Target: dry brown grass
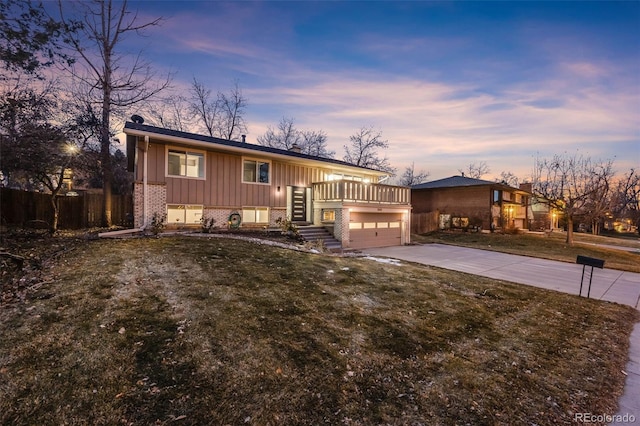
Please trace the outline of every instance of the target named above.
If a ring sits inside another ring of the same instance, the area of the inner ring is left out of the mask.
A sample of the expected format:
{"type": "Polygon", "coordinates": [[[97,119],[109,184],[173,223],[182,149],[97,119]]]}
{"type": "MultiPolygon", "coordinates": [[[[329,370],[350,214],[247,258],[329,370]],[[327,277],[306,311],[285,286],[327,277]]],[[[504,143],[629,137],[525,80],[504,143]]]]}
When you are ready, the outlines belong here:
{"type": "Polygon", "coordinates": [[[565,243],[566,234],[560,232],[556,232],[549,235],[530,233],[509,234],[493,233],[439,232],[429,234],[412,236],[412,243],[437,243],[450,244],[527,256],[575,263],[577,255],[582,255],[606,260],[604,267],[608,268],[640,273],[640,238],[615,238],[576,233],[573,247],[565,243]],[[635,248],[635,251],[624,251],[611,248],[606,245],[635,248]]]}
{"type": "Polygon", "coordinates": [[[570,424],[577,412],[614,413],[623,386],[629,334],[638,312],[626,307],[414,264],[392,265],[365,259],[315,255],[224,238],[169,238],[82,242],[59,258],[55,266],[44,271],[50,282],[35,289],[24,302],[6,303],[0,310],[0,424],[251,424],[431,424],[570,424]]]}

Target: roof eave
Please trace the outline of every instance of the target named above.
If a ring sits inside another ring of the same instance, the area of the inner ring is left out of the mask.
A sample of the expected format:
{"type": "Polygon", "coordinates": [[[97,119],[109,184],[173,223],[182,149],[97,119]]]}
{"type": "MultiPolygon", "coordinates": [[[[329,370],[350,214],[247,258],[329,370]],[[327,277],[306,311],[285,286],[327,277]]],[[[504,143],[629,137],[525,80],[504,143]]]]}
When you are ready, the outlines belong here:
{"type": "Polygon", "coordinates": [[[338,163],[331,161],[324,161],[321,159],[315,159],[296,156],[290,154],[261,151],[254,149],[222,144],[210,141],[203,141],[187,137],[157,133],[149,130],[143,130],[130,127],[125,127],[123,131],[126,135],[140,136],[142,137],[147,136],[173,143],[198,147],[205,149],[210,149],[214,148],[219,151],[239,154],[253,157],[260,156],[280,160],[284,162],[292,162],[313,165],[321,165],[326,168],[330,168],[338,171],[342,170],[352,172],[365,173],[379,177],[388,175],[388,173],[376,170],[358,166],[338,163]]]}

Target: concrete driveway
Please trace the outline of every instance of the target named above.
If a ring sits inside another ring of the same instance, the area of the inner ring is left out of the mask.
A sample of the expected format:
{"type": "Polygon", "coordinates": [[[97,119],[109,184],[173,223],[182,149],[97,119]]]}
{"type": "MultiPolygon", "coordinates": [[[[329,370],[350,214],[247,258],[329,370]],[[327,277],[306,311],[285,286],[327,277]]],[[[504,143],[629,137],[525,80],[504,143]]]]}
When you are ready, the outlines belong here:
{"type": "MultiPolygon", "coordinates": [[[[502,280],[578,295],[583,269],[582,265],[500,253],[496,252],[438,244],[425,244],[427,245],[401,246],[365,249],[365,253],[375,256],[381,256],[445,268],[502,280]]],[[[605,264],[605,269],[594,268],[590,297],[596,299],[620,303],[639,309],[640,295],[640,274],[607,269],[605,264]]],[[[630,338],[629,359],[625,370],[627,375],[623,394],[619,400],[618,419],[626,415],[634,419],[633,423],[640,422],[640,323],[636,323],[630,338]]],[[[582,295],[586,296],[588,289],[590,267],[587,267],[582,295]]],[[[614,421],[611,426],[621,425],[626,423],[614,421]]],[[[596,413],[610,416],[615,413],[596,413]]]]}
{"type": "MultiPolygon", "coordinates": [[[[579,294],[583,265],[501,253],[497,252],[439,244],[400,246],[364,249],[364,252],[376,256],[382,256],[420,263],[497,279],[549,289],[571,294],[579,294]]],[[[626,304],[638,309],[640,301],[640,274],[609,269],[602,269],[594,268],[590,294],[590,298],[626,304]]],[[[586,267],[582,296],[587,296],[590,267],[586,267]]]]}

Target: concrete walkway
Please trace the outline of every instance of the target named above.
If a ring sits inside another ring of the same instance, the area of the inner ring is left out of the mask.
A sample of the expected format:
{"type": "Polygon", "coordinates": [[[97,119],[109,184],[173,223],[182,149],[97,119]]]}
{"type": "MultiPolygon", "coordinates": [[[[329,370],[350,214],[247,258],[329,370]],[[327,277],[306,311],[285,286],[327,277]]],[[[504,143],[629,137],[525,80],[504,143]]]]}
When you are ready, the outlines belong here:
{"type": "MultiPolygon", "coordinates": [[[[424,245],[372,248],[364,250],[367,254],[399,259],[473,274],[578,295],[584,266],[574,264],[495,252],[440,244],[426,244],[424,245]]],[[[628,305],[640,310],[640,274],[607,269],[605,264],[605,269],[594,268],[590,293],[590,298],[628,305]]],[[[615,415],[635,420],[632,424],[640,424],[640,323],[636,323],[630,338],[629,360],[625,371],[627,375],[624,392],[619,401],[619,411],[615,415]]],[[[588,291],[590,267],[586,267],[582,295],[586,296],[588,291]]],[[[630,424],[629,422],[611,422],[612,425],[630,424]]],[[[615,413],[590,413],[594,415],[611,415],[615,413]]]]}

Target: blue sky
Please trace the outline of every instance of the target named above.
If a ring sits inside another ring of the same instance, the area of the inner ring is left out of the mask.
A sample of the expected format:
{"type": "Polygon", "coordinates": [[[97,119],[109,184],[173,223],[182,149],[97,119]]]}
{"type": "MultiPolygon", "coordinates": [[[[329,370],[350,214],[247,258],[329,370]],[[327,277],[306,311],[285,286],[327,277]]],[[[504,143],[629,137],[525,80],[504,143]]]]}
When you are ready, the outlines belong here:
{"type": "Polygon", "coordinates": [[[147,39],[135,41],[159,72],[174,72],[174,90],[184,91],[194,77],[214,90],[228,90],[236,79],[250,103],[247,111],[248,141],[255,141],[270,125],[274,127],[283,116],[293,118],[299,129],[325,130],[330,145],[340,159],[349,136],[364,126],[375,126],[389,142],[388,158],[399,171],[411,164],[430,173],[430,180],[454,175],[474,162],[485,161],[492,171],[483,178],[492,179],[509,170],[523,180],[530,176],[535,158],[578,152],[596,159],[613,159],[619,173],[640,165],[640,2],[249,2],[144,1],[131,3],[142,19],[164,16],[164,25],[149,32],[147,39]]]}

